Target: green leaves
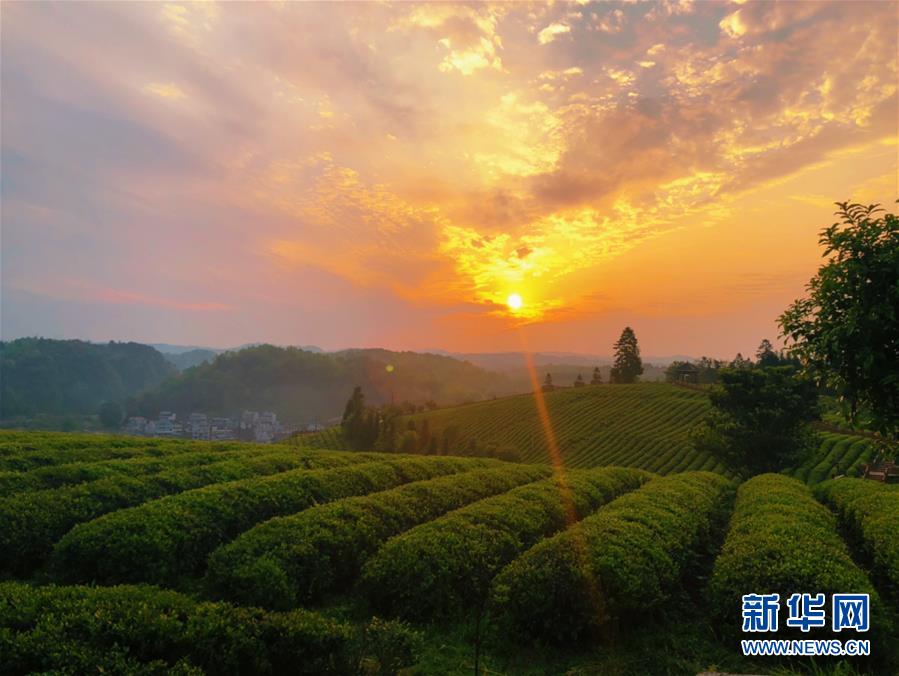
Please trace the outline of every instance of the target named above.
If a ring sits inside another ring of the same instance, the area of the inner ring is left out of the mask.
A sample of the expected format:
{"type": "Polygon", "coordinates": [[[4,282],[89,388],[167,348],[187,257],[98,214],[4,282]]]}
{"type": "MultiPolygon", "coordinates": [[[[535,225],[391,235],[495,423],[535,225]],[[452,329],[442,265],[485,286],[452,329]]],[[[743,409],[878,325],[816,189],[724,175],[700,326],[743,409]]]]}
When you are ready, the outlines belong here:
{"type": "Polygon", "coordinates": [[[653,476],[640,470],[610,467],[568,472],[563,478],[557,477],[520,487],[501,495],[477,502],[417,527],[390,540],[363,568],[362,589],[369,601],[378,611],[414,620],[427,621],[452,617],[484,604],[491,581],[500,568],[541,539],[567,527],[569,520],[584,517],[623,493],[637,488],[653,476]]]}
{"type": "MultiPolygon", "coordinates": [[[[349,587],[355,580],[363,563],[391,536],[457,508],[547,476],[550,468],[528,465],[512,465],[489,469],[480,469],[414,483],[360,497],[349,498],[312,508],[294,515],[269,520],[244,533],[231,543],[220,548],[210,557],[206,586],[216,596],[245,604],[281,609],[293,607],[300,602],[315,601],[328,592],[349,587]]],[[[409,580],[397,581],[405,585],[409,580]]]]}
{"type": "Polygon", "coordinates": [[[875,571],[895,597],[899,598],[899,487],[861,479],[840,479],[821,484],[815,492],[823,502],[835,510],[841,523],[849,530],[860,544],[867,558],[873,565],[875,571]]]}
{"type": "Polygon", "coordinates": [[[491,602],[493,617],[518,642],[541,641],[561,644],[584,641],[624,618],[631,618],[663,603],[709,547],[712,538],[723,525],[733,493],[733,484],[719,475],[705,472],[691,472],[652,480],[638,490],[618,498],[593,515],[556,536],[542,541],[505,568],[494,580],[491,602]]]}
{"type": "Polygon", "coordinates": [[[809,298],[797,300],[779,318],[782,334],[792,342],[791,352],[802,360],[808,373],[849,401],[849,416],[854,423],[862,406],[870,408],[874,428],[882,434],[895,439],[899,433],[899,290],[899,218],[893,214],[885,214],[879,205],[863,205],[837,202],[840,221],[822,231],[820,242],[828,259],[808,285],[809,298]]]}
{"type": "Polygon", "coordinates": [[[845,545],[837,533],[835,518],[824,506],[815,501],[809,488],[797,480],[774,474],[764,474],[749,480],[740,487],[726,540],[715,565],[710,587],[710,595],[714,611],[727,631],[736,632],[739,628],[742,594],[780,592],[782,600],[794,593],[870,593],[877,604],[876,595],[865,573],[853,562],[845,545]]]}
{"type": "Polygon", "coordinates": [[[694,432],[694,444],[698,450],[706,451],[719,458],[728,466],[747,475],[779,470],[800,464],[818,444],[818,439],[806,424],[818,417],[817,392],[814,383],[809,380],[794,377],[792,366],[720,369],[720,385],[709,393],[713,408],[704,425],[694,432]]]}

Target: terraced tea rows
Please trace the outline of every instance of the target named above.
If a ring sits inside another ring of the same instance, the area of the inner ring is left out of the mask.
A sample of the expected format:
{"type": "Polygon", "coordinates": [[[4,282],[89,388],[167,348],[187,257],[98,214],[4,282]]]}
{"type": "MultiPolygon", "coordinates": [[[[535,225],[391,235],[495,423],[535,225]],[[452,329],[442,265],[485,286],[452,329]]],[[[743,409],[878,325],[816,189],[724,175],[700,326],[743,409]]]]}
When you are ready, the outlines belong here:
{"type": "Polygon", "coordinates": [[[863,464],[871,461],[874,454],[874,446],[870,439],[864,437],[830,432],[820,432],[821,443],[817,452],[799,467],[785,471],[788,475],[810,484],[816,484],[831,478],[842,475],[853,477],[859,475],[863,464]]]}
{"type": "MultiPolygon", "coordinates": [[[[870,592],[879,636],[889,635],[897,579],[896,520],[899,487],[843,478],[821,484],[813,492],[804,482],[781,475],[755,477],[736,491],[734,481],[715,472],[687,472],[660,476],[637,468],[603,467],[554,473],[547,464],[511,464],[489,459],[246,447],[222,451],[218,461],[192,443],[151,460],[138,439],[130,450],[117,440],[113,453],[132,453],[127,460],[105,460],[95,437],[89,455],[95,458],[82,476],[75,466],[56,474],[38,449],[44,468],[12,473],[5,479],[19,491],[2,501],[5,573],[18,578],[0,584],[0,673],[42,671],[132,673],[371,673],[401,654],[409,656],[416,629],[434,621],[462,628],[474,620],[505,644],[561,644],[568,652],[591,649],[591,638],[609,631],[633,634],[670,610],[672,599],[690,599],[723,628],[739,622],[739,594],[755,590],[870,592]],[[168,484],[195,471],[207,484],[154,497],[140,486],[168,484]],[[48,489],[30,489],[30,482],[73,480],[109,469],[112,475],[48,489]],[[238,481],[215,478],[216,466],[250,472],[238,481]],[[39,527],[31,531],[14,507],[29,505],[39,527]],[[142,468],[138,476],[117,473],[122,465],[142,468]],[[80,583],[124,583],[139,586],[85,587],[80,583]],[[869,579],[860,563],[875,572],[869,579]]],[[[885,649],[871,670],[896,668],[885,649]]],[[[37,468],[20,449],[17,462],[37,468]]],[[[821,453],[830,455],[839,438],[821,453]]],[[[835,463],[848,455],[833,453],[835,463]]]]}
{"type": "MultiPolygon", "coordinates": [[[[689,430],[703,418],[709,407],[705,393],[663,384],[638,384],[614,386],[589,386],[543,394],[563,464],[570,469],[610,465],[631,466],[665,474],[679,471],[704,470],[724,472],[724,467],[713,458],[691,450],[688,441],[689,430]]],[[[524,462],[547,463],[552,460],[546,434],[540,422],[534,395],[529,394],[416,414],[408,417],[418,425],[427,419],[431,435],[440,440],[450,438],[452,448],[465,449],[473,443],[482,448],[494,446],[515,448],[524,462]]]]}

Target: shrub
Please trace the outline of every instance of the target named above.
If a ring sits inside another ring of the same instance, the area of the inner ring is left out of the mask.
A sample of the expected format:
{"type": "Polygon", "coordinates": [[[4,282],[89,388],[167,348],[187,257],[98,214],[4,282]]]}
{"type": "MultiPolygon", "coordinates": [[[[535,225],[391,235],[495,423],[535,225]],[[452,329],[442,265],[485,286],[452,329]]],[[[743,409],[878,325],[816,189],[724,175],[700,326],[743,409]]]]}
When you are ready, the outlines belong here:
{"type": "Polygon", "coordinates": [[[51,558],[52,571],[60,581],[113,583],[122,582],[151,582],[175,585],[182,576],[202,574],[208,555],[216,548],[256,524],[274,517],[298,512],[315,504],[384,489],[405,483],[486,465],[486,461],[445,458],[401,458],[324,470],[295,470],[277,475],[215,485],[171,496],[112,513],[75,527],[58,542],[51,558]]]}
{"type": "Polygon", "coordinates": [[[618,468],[600,468],[592,470],[573,471],[564,475],[564,484],[556,477],[515,489],[507,493],[475,503],[417,527],[389,541],[365,566],[363,574],[363,589],[370,603],[380,612],[420,621],[456,616],[467,609],[481,606],[487,594],[490,581],[499,569],[542,538],[563,529],[570,520],[585,516],[622,493],[636,488],[653,476],[641,470],[618,468]]]}
{"type": "Polygon", "coordinates": [[[547,476],[551,470],[543,467],[524,465],[478,470],[409,484],[362,497],[349,498],[312,508],[291,516],[275,518],[260,524],[219,549],[210,558],[206,581],[207,587],[214,596],[245,604],[280,609],[294,607],[297,603],[319,600],[325,592],[349,587],[356,577],[363,562],[390,536],[474,501],[547,476]]]}
{"type": "Polygon", "coordinates": [[[836,511],[839,521],[859,543],[876,574],[884,580],[884,586],[894,598],[899,598],[899,486],[893,486],[862,479],[839,479],[821,484],[815,492],[826,504],[836,511]]]}
{"type": "Polygon", "coordinates": [[[724,545],[715,565],[709,589],[712,607],[726,633],[740,630],[742,594],[780,593],[782,608],[792,593],[830,594],[835,593],[868,593],[876,596],[867,576],[855,565],[837,531],[834,517],[825,507],[815,501],[809,488],[797,480],[772,473],[752,478],[740,487],[724,545]]]}
{"type": "Polygon", "coordinates": [[[722,526],[732,495],[732,483],[718,474],[695,472],[654,479],[640,489],[619,498],[570,529],[536,545],[500,572],[494,582],[490,612],[514,640],[559,643],[578,642],[614,627],[618,621],[644,619],[647,611],[663,603],[685,575],[692,571],[703,554],[707,553],[717,527],[722,526]]]}
{"type": "Polygon", "coordinates": [[[363,656],[371,655],[378,666],[376,673],[380,676],[393,676],[401,669],[414,665],[418,661],[423,645],[423,636],[403,622],[397,621],[385,621],[375,616],[366,626],[363,635],[362,648],[363,656]]]}
{"type": "Polygon", "coordinates": [[[302,455],[292,451],[279,451],[274,453],[236,460],[230,460],[163,472],[145,477],[113,476],[86,483],[49,490],[20,493],[0,501],[0,571],[9,571],[20,574],[28,573],[43,562],[49,554],[54,543],[75,525],[119,509],[210,484],[275,473],[298,468],[339,466],[365,459],[341,453],[310,453],[302,455]]]}
{"type": "MultiPolygon", "coordinates": [[[[239,451],[186,452],[161,457],[153,455],[111,460],[88,462],[77,462],[49,465],[22,472],[0,472],[0,495],[7,497],[16,493],[27,491],[44,490],[93,481],[112,476],[126,475],[131,476],[143,476],[186,467],[199,466],[221,461],[257,457],[262,455],[257,448],[239,451]]],[[[271,454],[271,450],[264,455],[271,454]]]]}
{"type": "MultiPolygon", "coordinates": [[[[90,462],[141,457],[170,457],[189,452],[219,452],[254,448],[239,442],[202,442],[105,435],[92,435],[49,432],[23,432],[0,430],[0,471],[26,471],[40,467],[77,462],[90,462]]],[[[256,445],[257,452],[277,450],[269,446],[256,445]]]]}
{"type": "Polygon", "coordinates": [[[198,603],[183,595],[151,587],[32,587],[21,583],[9,582],[0,584],[0,647],[3,657],[0,672],[12,674],[56,670],[72,673],[96,672],[98,668],[115,673],[192,673],[237,674],[299,673],[308,674],[346,673],[354,648],[355,637],[350,626],[301,609],[286,613],[270,613],[254,608],[241,608],[222,603],[198,603]]]}

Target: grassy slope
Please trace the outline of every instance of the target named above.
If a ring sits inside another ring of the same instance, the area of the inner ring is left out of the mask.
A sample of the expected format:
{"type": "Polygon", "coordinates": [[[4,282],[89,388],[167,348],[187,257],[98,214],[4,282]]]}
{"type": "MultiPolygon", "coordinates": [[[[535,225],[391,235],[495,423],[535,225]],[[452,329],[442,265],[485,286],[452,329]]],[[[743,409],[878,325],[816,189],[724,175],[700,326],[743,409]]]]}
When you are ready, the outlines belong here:
{"type": "MultiPolygon", "coordinates": [[[[690,451],[688,447],[688,431],[702,419],[708,409],[707,397],[703,393],[665,384],[611,385],[567,389],[544,394],[550,422],[565,466],[574,468],[607,465],[635,466],[662,473],[699,469],[722,471],[723,467],[707,456],[690,451]]],[[[528,394],[469,405],[426,412],[411,416],[420,427],[422,420],[427,420],[432,434],[440,440],[445,429],[453,424],[459,431],[457,446],[465,449],[473,438],[481,448],[492,444],[515,447],[525,462],[549,462],[551,453],[540,421],[534,395],[528,394]]]]}
{"type": "MultiPolygon", "coordinates": [[[[700,422],[708,409],[707,394],[699,388],[686,388],[657,383],[623,386],[589,386],[562,390],[543,395],[565,467],[580,468],[607,465],[635,466],[664,474],[692,470],[723,471],[724,467],[707,456],[690,450],[688,436],[691,428],[700,422]]],[[[541,428],[533,394],[526,394],[429,411],[404,417],[400,429],[408,419],[414,419],[419,429],[423,420],[427,420],[432,436],[442,443],[443,433],[451,425],[458,429],[458,437],[454,447],[464,453],[473,438],[481,449],[493,446],[516,448],[524,462],[544,463],[550,460],[545,434],[541,428]]],[[[821,446],[806,462],[784,473],[814,485],[839,474],[857,476],[874,451],[871,441],[864,437],[827,431],[820,433],[821,446]]],[[[334,449],[347,448],[338,426],[319,433],[301,436],[295,443],[303,448],[334,449]]]]}

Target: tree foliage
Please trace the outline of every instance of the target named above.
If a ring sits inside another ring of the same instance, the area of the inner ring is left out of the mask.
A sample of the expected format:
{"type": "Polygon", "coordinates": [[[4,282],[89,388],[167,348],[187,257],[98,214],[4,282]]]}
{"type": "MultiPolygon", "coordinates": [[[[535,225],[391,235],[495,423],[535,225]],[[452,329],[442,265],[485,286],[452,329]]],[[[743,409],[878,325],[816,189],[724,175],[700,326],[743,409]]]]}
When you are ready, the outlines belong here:
{"type": "Polygon", "coordinates": [[[102,425],[109,429],[114,429],[118,428],[122,421],[123,413],[121,405],[115,402],[104,402],[99,409],[99,419],[102,425]]]}
{"type": "Polygon", "coordinates": [[[720,369],[719,374],[719,385],[710,392],[712,410],[704,422],[694,433],[694,444],[698,450],[710,452],[736,471],[749,476],[766,472],[775,472],[800,463],[817,445],[817,438],[807,423],[818,418],[817,391],[812,380],[796,377],[791,366],[766,368],[720,369]]]}
{"type": "Polygon", "coordinates": [[[382,406],[392,401],[439,402],[444,405],[487,399],[495,394],[513,393],[504,375],[486,371],[470,363],[439,355],[376,349],[350,350],[334,353],[316,353],[293,347],[282,348],[270,345],[261,345],[219,355],[211,362],[186,370],[160,387],[140,397],[136,407],[143,415],[154,415],[161,410],[172,410],[183,416],[195,411],[232,416],[245,409],[273,411],[286,421],[328,420],[340,416],[348,394],[354,386],[361,385],[369,406],[382,406]]]}
{"type": "Polygon", "coordinates": [[[547,373],[545,377],[544,382],[541,388],[543,392],[551,392],[555,390],[555,386],[553,383],[552,377],[550,373],[547,373]]]}
{"type": "Polygon", "coordinates": [[[636,335],[631,327],[626,327],[614,345],[615,355],[614,365],[611,370],[610,381],[617,384],[632,383],[636,382],[637,378],[644,371],[636,335]]]}
{"type": "Polygon", "coordinates": [[[177,371],[160,353],[150,346],[134,343],[93,343],[77,340],[58,340],[39,338],[23,338],[8,342],[0,342],[0,418],[23,416],[79,414],[95,414],[103,402],[123,402],[128,398],[157,385],[177,371]]]}
{"type": "Polygon", "coordinates": [[[823,385],[836,391],[846,408],[850,420],[857,421],[861,407],[869,409],[874,429],[895,440],[899,434],[899,216],[884,213],[878,205],[838,203],[838,222],[823,230],[819,241],[828,260],[807,285],[808,296],[794,302],[778,319],[783,335],[791,342],[790,353],[798,357],[807,371],[823,385]]]}
{"type": "Polygon", "coordinates": [[[593,373],[590,384],[593,385],[602,384],[603,380],[602,379],[602,375],[599,367],[594,367],[593,373]]]}

